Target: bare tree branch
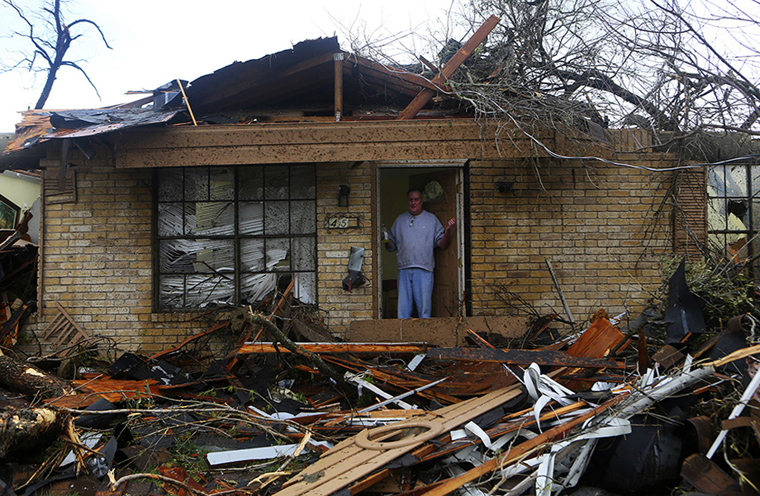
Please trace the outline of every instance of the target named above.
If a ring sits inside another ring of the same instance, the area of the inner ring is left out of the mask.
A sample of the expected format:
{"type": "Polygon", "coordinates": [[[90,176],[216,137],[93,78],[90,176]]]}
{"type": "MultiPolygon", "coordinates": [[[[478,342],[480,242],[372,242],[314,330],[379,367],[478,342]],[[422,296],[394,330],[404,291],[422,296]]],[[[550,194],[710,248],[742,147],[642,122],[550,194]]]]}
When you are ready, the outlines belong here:
{"type": "Polygon", "coordinates": [[[4,4],[13,9],[18,17],[28,28],[28,33],[14,33],[24,38],[28,41],[32,49],[30,54],[23,55],[21,60],[11,65],[8,70],[12,70],[25,64],[30,72],[46,72],[45,83],[34,108],[39,109],[43,108],[51,92],[59,71],[62,67],[70,67],[79,71],[93,88],[100,98],[99,92],[93,82],[78,62],[65,58],[72,44],[84,36],[83,32],[73,32],[74,29],[91,27],[97,30],[101,39],[107,48],[111,49],[99,25],[90,19],[82,18],[69,23],[65,21],[62,5],[66,0],[52,0],[51,4],[41,7],[42,17],[39,21],[48,29],[34,29],[37,27],[31,16],[22,9],[12,0],[0,0],[4,4]],[[45,64],[40,64],[41,59],[45,64]]]}

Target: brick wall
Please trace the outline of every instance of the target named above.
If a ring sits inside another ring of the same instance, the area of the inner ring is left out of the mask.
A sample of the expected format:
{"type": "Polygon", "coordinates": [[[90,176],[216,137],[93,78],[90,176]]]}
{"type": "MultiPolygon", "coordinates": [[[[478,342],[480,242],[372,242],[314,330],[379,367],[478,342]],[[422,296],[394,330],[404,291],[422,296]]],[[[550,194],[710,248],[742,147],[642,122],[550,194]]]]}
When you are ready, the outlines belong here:
{"type": "Polygon", "coordinates": [[[53,302],[58,301],[77,323],[91,336],[112,339],[119,349],[151,353],[165,349],[168,344],[176,344],[187,335],[206,329],[210,323],[201,319],[189,321],[190,313],[152,314],[152,170],[116,170],[111,165],[108,149],[99,149],[94,159],[87,161],[74,152],[69,155],[68,161],[77,165],[70,170],[75,171],[76,196],[55,194],[59,170],[57,160],[43,161],[45,188],[44,217],[41,227],[42,248],[41,252],[39,306],[35,328],[40,334],[58,313],[53,302]]]}
{"type": "Polygon", "coordinates": [[[318,236],[318,268],[320,309],[325,312],[325,320],[334,334],[347,333],[349,323],[354,320],[363,320],[373,318],[372,270],[373,258],[373,224],[372,213],[375,197],[373,189],[375,170],[368,161],[357,164],[348,163],[320,164],[317,168],[318,199],[317,212],[318,236]],[[348,258],[351,247],[364,248],[363,274],[370,280],[364,287],[352,288],[352,293],[342,290],[342,281],[347,275],[348,258]],[[341,184],[350,185],[351,190],[347,206],[339,206],[338,191],[341,184]],[[336,228],[331,226],[340,225],[341,218],[348,228],[336,228]]]}
{"type": "MultiPolygon", "coordinates": [[[[111,165],[107,150],[100,150],[98,159],[86,161],[76,155],[69,156],[69,161],[76,164],[76,197],[56,195],[49,185],[58,180],[58,162],[53,160],[43,163],[48,184],[43,227],[43,261],[40,267],[41,292],[39,296],[42,312],[38,314],[36,328],[40,332],[58,314],[53,302],[58,301],[89,334],[113,339],[121,349],[153,353],[176,344],[188,336],[209,328],[218,316],[201,317],[195,312],[152,313],[152,171],[145,169],[116,170],[111,165]]],[[[346,332],[351,321],[372,318],[372,209],[373,200],[372,179],[374,171],[368,162],[359,164],[341,163],[321,165],[317,168],[318,193],[317,212],[320,309],[324,312],[325,322],[338,334],[346,332]],[[352,246],[365,248],[364,273],[370,280],[368,284],[349,293],[342,289],[342,280],[347,274],[348,255],[352,246]],[[338,187],[347,183],[351,188],[347,206],[338,205],[338,187]]]]}
{"type": "MultiPolygon", "coordinates": [[[[671,175],[595,163],[565,162],[543,159],[538,162],[517,160],[501,161],[472,161],[469,166],[471,197],[470,209],[472,310],[474,315],[501,315],[510,310],[498,291],[501,284],[543,312],[563,312],[544,259],[550,258],[575,319],[581,321],[602,306],[612,315],[628,308],[637,312],[648,298],[646,292],[660,285],[656,262],[670,247],[670,216],[653,218],[671,175]],[[498,193],[494,186],[497,181],[515,182],[514,192],[498,193]]],[[[59,301],[78,323],[90,334],[112,338],[121,349],[152,353],[172,347],[188,336],[210,328],[218,317],[189,312],[152,313],[152,171],[147,169],[113,169],[107,149],[100,149],[95,159],[88,161],[73,152],[67,159],[76,165],[76,195],[54,194],[58,160],[43,161],[46,186],[42,240],[40,309],[34,326],[39,332],[56,316],[55,301],[59,301]]],[[[377,242],[372,212],[377,202],[374,165],[369,162],[321,164],[317,167],[317,213],[319,304],[329,328],[337,334],[346,332],[351,321],[376,317],[373,264],[377,242]],[[349,293],[342,289],[351,246],[365,248],[364,271],[370,283],[349,293]],[[352,187],[347,206],[339,205],[338,190],[342,183],[352,187]]],[[[657,167],[650,157],[630,152],[618,156],[618,160],[657,167]]],[[[233,337],[219,336],[229,342],[233,337]]]]}
{"type": "MultiPolygon", "coordinates": [[[[647,291],[659,287],[660,277],[657,267],[660,256],[670,248],[670,212],[655,217],[671,174],[646,171],[604,164],[544,159],[536,161],[471,162],[470,167],[471,188],[472,286],[472,308],[475,315],[501,314],[510,307],[507,289],[530,303],[542,314],[553,312],[565,315],[545,260],[550,260],[575,321],[583,321],[600,308],[604,308],[612,315],[630,309],[633,313],[641,310],[648,296],[647,291]],[[514,182],[514,193],[499,193],[494,190],[495,181],[514,182]]],[[[617,156],[618,160],[651,167],[664,164],[643,161],[640,156],[631,153],[617,156]]]]}

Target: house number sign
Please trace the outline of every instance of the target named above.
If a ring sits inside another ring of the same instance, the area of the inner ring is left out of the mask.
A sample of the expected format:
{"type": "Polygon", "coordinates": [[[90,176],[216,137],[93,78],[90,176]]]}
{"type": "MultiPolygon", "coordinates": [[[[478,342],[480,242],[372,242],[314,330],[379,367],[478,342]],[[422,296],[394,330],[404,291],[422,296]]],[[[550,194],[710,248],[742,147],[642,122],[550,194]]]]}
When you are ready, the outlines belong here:
{"type": "Polygon", "coordinates": [[[358,219],[347,217],[341,217],[335,216],[333,217],[329,217],[327,221],[327,227],[330,229],[345,229],[357,227],[358,223],[358,219]]]}

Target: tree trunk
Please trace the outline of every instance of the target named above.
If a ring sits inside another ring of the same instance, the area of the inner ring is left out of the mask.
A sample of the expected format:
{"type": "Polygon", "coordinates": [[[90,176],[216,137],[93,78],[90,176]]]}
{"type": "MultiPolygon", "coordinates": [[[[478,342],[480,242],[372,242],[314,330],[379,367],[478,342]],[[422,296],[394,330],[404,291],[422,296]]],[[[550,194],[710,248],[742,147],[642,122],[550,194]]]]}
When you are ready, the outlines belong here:
{"type": "Polygon", "coordinates": [[[27,453],[33,453],[36,449],[48,446],[49,442],[61,433],[64,422],[65,415],[49,408],[34,408],[36,409],[10,410],[0,411],[0,460],[9,455],[13,457],[22,456],[27,453]]]}
{"type": "Polygon", "coordinates": [[[23,394],[31,401],[36,398],[44,399],[54,398],[68,394],[71,390],[70,386],[64,381],[46,373],[34,366],[0,353],[0,385],[23,394]]]}

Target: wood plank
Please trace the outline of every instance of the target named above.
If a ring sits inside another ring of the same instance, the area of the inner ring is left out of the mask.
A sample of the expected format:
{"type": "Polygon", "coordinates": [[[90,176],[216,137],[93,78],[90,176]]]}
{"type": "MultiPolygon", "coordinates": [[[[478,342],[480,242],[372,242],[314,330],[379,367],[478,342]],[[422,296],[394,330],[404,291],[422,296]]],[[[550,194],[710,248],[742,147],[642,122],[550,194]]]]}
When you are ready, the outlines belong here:
{"type": "Polygon", "coordinates": [[[421,75],[393,69],[381,64],[362,57],[352,55],[348,58],[348,62],[360,66],[360,71],[363,75],[376,78],[379,80],[391,83],[401,80],[407,84],[405,93],[410,90],[413,90],[413,96],[419,93],[421,88],[429,88],[437,91],[438,87],[433,82],[421,75]]]}
{"type": "Polygon", "coordinates": [[[191,342],[206,336],[215,332],[229,325],[231,321],[225,321],[218,324],[207,330],[189,337],[185,339],[182,343],[170,349],[165,350],[154,354],[151,357],[152,360],[156,360],[168,355],[176,352],[183,348],[187,344],[191,342]]]}
{"type": "Polygon", "coordinates": [[[562,366],[592,368],[605,368],[626,369],[626,363],[620,361],[594,358],[578,357],[572,356],[567,353],[556,351],[545,351],[514,349],[468,348],[435,348],[428,351],[428,356],[435,359],[473,361],[496,362],[517,365],[528,365],[532,363],[549,366],[562,366]]]}
{"type": "Polygon", "coordinates": [[[385,479],[391,475],[391,469],[383,469],[374,474],[370,475],[364,479],[353,485],[349,489],[350,494],[356,494],[362,491],[371,487],[377,483],[385,479]]]}
{"type": "MultiPolygon", "coordinates": [[[[324,122],[314,123],[305,122],[240,125],[219,125],[203,127],[186,126],[182,125],[155,129],[148,133],[145,129],[128,130],[119,136],[115,145],[117,150],[125,150],[219,146],[267,145],[300,143],[305,144],[331,143],[346,144],[353,140],[371,142],[419,141],[482,140],[483,135],[492,136],[500,129],[491,123],[480,124],[469,118],[453,118],[406,121],[387,120],[383,121],[324,122]]],[[[550,141],[555,135],[547,130],[536,134],[537,138],[550,141]]],[[[501,132],[511,134],[508,129],[501,132]]],[[[520,143],[529,141],[520,139],[520,143]]]]}
{"type": "Polygon", "coordinates": [[[601,318],[596,321],[592,324],[583,332],[578,340],[569,347],[567,353],[570,355],[578,357],[590,357],[601,358],[625,339],[625,335],[609,322],[607,319],[601,318]]]}
{"type": "MultiPolygon", "coordinates": [[[[490,439],[496,439],[508,433],[535,425],[536,421],[535,417],[531,415],[526,417],[526,414],[532,412],[532,408],[523,412],[523,416],[506,424],[501,423],[495,427],[485,431],[490,439]]],[[[437,458],[449,455],[466,447],[481,443],[480,438],[466,438],[452,442],[450,438],[446,443],[434,450],[419,457],[420,462],[428,461],[437,458]]],[[[559,416],[579,409],[588,405],[584,402],[577,402],[572,404],[552,410],[541,415],[539,420],[544,421],[551,419],[559,419],[559,416]]],[[[508,419],[512,416],[506,416],[504,420],[508,419]]]]}
{"type": "Polygon", "coordinates": [[[738,496],[743,493],[738,483],[730,476],[711,460],[702,454],[694,454],[686,458],[682,465],[681,472],[681,476],[700,492],[710,494],[721,496],[738,496]]]}
{"type": "MultiPolygon", "coordinates": [[[[500,152],[493,144],[493,140],[480,141],[402,142],[376,143],[364,143],[352,138],[350,142],[339,144],[306,145],[302,144],[191,148],[143,150],[131,152],[117,151],[115,155],[117,168],[132,168],[185,166],[189,164],[208,166],[295,163],[315,163],[377,161],[408,160],[412,161],[455,160],[466,158],[485,160],[496,160],[523,157],[525,148],[505,148],[500,152]]],[[[537,149],[536,157],[549,155],[537,149]]]]}
{"type": "Polygon", "coordinates": [[[493,349],[497,348],[474,331],[474,330],[468,328],[464,330],[470,338],[481,348],[487,348],[493,349]]]}
{"type": "MultiPolygon", "coordinates": [[[[607,319],[601,318],[593,322],[567,350],[568,355],[577,357],[600,358],[607,356],[611,350],[615,349],[626,341],[626,336],[607,320],[607,319]]],[[[563,385],[575,391],[581,391],[589,388],[590,384],[583,381],[571,380],[563,380],[563,385]]],[[[581,368],[576,367],[567,371],[567,375],[572,375],[581,374],[585,371],[581,368]]]]}
{"type": "Polygon", "coordinates": [[[462,486],[479,478],[499,468],[505,467],[529,454],[544,444],[563,437],[567,432],[621,401],[625,395],[621,395],[610,400],[584,414],[573,418],[544,432],[525,442],[510,448],[502,455],[493,458],[481,465],[470,470],[459,476],[438,483],[428,491],[420,493],[430,496],[443,496],[449,494],[462,486]]]}
{"type": "MultiPolygon", "coordinates": [[[[341,489],[381,468],[387,463],[417,448],[423,441],[389,449],[364,449],[357,446],[354,437],[342,442],[324,455],[314,464],[298,474],[280,491],[275,495],[280,496],[297,496],[305,494],[312,496],[327,496],[341,489]]],[[[400,428],[421,420],[440,422],[444,432],[463,424],[483,413],[488,411],[518,396],[521,392],[519,388],[513,387],[492,392],[487,395],[446,407],[413,420],[393,424],[400,428]]]]}
{"type": "Polygon", "coordinates": [[[343,61],[344,57],[343,53],[334,53],[334,108],[335,122],[340,121],[343,115],[343,61]]]}
{"type": "Polygon", "coordinates": [[[62,314],[58,313],[54,319],[50,322],[43,332],[43,339],[46,340],[53,334],[63,325],[65,324],[65,318],[62,314]]]}
{"type": "Polygon", "coordinates": [[[124,400],[142,396],[159,394],[158,383],[154,379],[142,380],[120,380],[104,377],[95,379],[72,381],[72,385],[76,387],[77,394],[65,396],[52,400],[47,400],[45,404],[60,408],[84,408],[103,398],[113,403],[118,403],[124,400]]]}
{"type": "MultiPolygon", "coordinates": [[[[425,353],[429,347],[423,343],[332,343],[334,342],[324,343],[298,342],[294,343],[308,352],[323,354],[332,353],[348,353],[357,354],[368,353],[372,354],[385,353],[425,353]]],[[[238,354],[269,353],[288,353],[290,352],[281,345],[275,347],[275,343],[271,342],[252,342],[244,344],[238,351],[238,354]]]]}

